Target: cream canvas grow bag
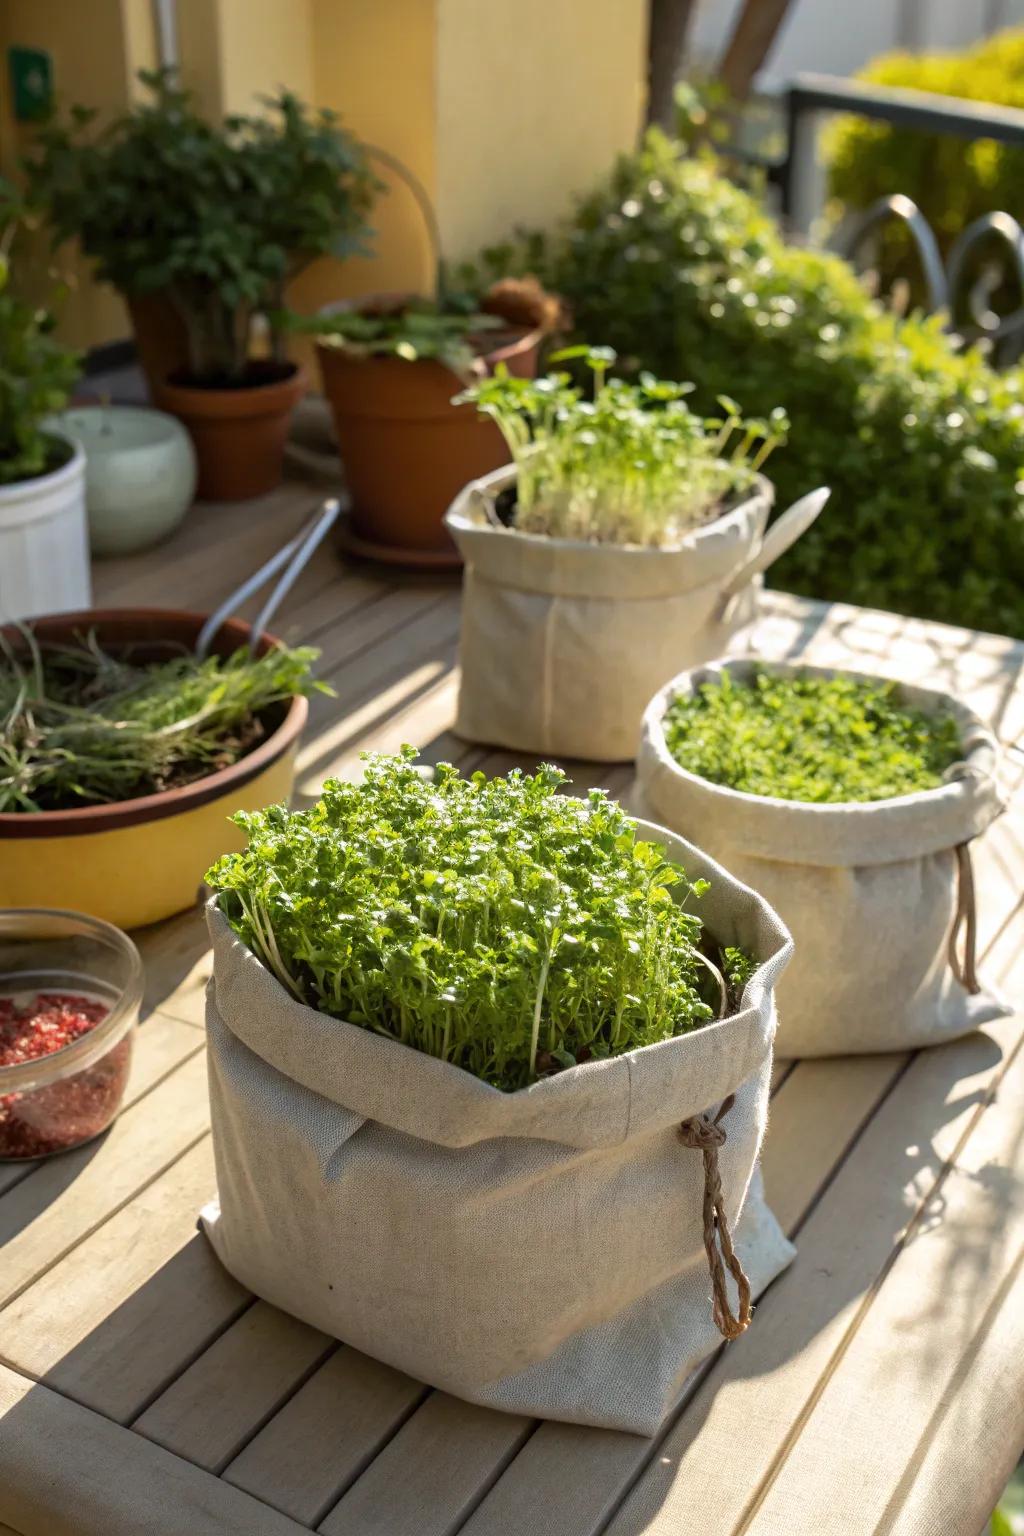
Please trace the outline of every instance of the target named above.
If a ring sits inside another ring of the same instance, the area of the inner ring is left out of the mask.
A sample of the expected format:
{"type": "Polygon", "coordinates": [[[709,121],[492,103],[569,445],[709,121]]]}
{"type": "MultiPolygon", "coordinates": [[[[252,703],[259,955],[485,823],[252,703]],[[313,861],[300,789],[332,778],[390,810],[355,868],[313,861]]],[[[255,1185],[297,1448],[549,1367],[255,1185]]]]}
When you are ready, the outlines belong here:
{"type": "MultiPolygon", "coordinates": [[[[939,788],[875,802],[811,804],[741,793],[712,783],[683,769],[668,751],[662,720],[671,700],[721,676],[724,663],[685,672],[659,692],[645,713],[639,759],[636,807],[683,835],[696,837],[738,877],[759,891],[779,912],[794,937],[795,956],[779,990],[780,1026],[777,1047],[780,1055],[801,1057],[897,1050],[942,1043],[1009,1011],[999,998],[979,985],[974,969],[974,891],[968,845],[1005,809],[996,780],[997,744],[975,713],[940,691],[900,684],[897,698],[919,709],[952,711],[960,728],[963,758],[939,788]]],[[[755,669],[784,674],[836,676],[834,668],[745,660],[726,664],[734,679],[748,678],[755,669]]],[[[843,674],[878,683],[884,679],[844,670],[843,674]]]]}
{"type": "MultiPolygon", "coordinates": [[[[224,1266],[252,1291],[308,1323],[434,1386],[491,1408],[652,1434],[690,1370],[721,1341],[713,1316],[711,1271],[723,1284],[730,1227],[754,1296],[790,1262],[793,1250],[764,1203],[755,1167],[766,1121],[775,1019],[773,989],[792,952],[788,934],[766,903],[689,845],[657,828],[643,827],[696,877],[711,879],[700,913],[719,943],[742,943],[760,962],[737,1014],[717,1024],[613,1059],[590,1062],[510,1094],[391,1039],[312,1010],[293,999],[238,938],[213,903],[208,910],[215,960],[207,1011],[211,1108],[220,1207],[204,1212],[204,1226],[224,1266]]],[[[731,1278],[721,1300],[732,1314],[740,1308],[731,1278]]]]}
{"type": "Polygon", "coordinates": [[[594,544],[517,532],[501,526],[493,510],[495,496],[515,482],[516,470],[508,466],[466,486],[446,515],[445,522],[465,561],[460,652],[461,676],[456,731],[469,740],[561,758],[620,761],[634,758],[643,712],[652,694],[684,665],[693,666],[720,656],[755,616],[761,575],[816,519],[829,495],[822,489],[802,498],[765,531],[774,493],[763,477],[744,503],[690,534],[673,550],[594,544]]]}

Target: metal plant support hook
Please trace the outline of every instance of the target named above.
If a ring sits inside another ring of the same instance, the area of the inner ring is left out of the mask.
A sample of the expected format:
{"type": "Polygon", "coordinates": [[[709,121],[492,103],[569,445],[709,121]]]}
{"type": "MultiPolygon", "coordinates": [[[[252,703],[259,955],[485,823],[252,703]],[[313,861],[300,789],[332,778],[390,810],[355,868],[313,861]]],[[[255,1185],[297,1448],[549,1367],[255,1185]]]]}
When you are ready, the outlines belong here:
{"type": "Polygon", "coordinates": [[[283,571],[253,625],[249,645],[250,652],[254,652],[258,640],[282,601],[339,514],[340,502],[334,497],[324,502],[301,530],[234,591],[205,622],[196,642],[195,653],[203,660],[208,654],[214,635],[232,614],[278,572],[283,571]]]}

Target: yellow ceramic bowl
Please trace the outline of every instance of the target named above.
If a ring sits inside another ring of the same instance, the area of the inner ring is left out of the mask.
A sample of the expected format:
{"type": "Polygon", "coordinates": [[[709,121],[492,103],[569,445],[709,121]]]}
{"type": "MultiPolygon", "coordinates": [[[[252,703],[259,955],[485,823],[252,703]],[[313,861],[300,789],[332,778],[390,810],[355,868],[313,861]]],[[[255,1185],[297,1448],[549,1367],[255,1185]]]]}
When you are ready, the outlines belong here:
{"type": "MultiPolygon", "coordinates": [[[[237,763],[182,788],[115,804],[35,814],[0,814],[0,907],[58,907],[75,909],[127,929],[166,918],[193,905],[206,868],[222,853],[241,846],[243,834],[228,821],[235,811],[257,809],[289,798],[293,785],[295,753],[308,710],[305,698],[296,698],[281,708],[281,717],[264,741],[237,763]]],[[[59,641],[92,629],[101,644],[118,649],[131,643],[134,654],[156,658],[169,643],[192,647],[205,616],[171,610],[123,610],[87,611],[34,620],[32,627],[41,643],[59,641]]],[[[219,630],[213,649],[225,655],[249,642],[250,626],[232,620],[219,630]]],[[[275,642],[264,634],[258,645],[261,653],[275,642]]],[[[18,644],[18,630],[4,631],[12,644],[18,644]]]]}

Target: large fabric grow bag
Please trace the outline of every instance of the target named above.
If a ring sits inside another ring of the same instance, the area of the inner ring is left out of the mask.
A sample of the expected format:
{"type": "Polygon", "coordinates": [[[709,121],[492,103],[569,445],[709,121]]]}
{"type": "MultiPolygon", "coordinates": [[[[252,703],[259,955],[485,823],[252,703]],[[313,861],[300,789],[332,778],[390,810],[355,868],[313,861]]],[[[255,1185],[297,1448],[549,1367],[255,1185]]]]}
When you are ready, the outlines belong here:
{"type": "MultiPolygon", "coordinates": [[[[778,674],[836,676],[837,670],[794,662],[730,661],[682,673],[656,695],[645,714],[639,758],[636,807],[684,836],[700,836],[702,845],[777,909],[793,935],[796,956],[779,990],[780,1026],[777,1047],[782,1056],[822,1056],[904,1049],[941,1043],[1011,1010],[978,982],[974,967],[975,901],[968,845],[1006,808],[996,778],[998,745],[978,715],[940,691],[900,683],[896,698],[918,709],[952,711],[960,729],[963,758],[941,787],[890,799],[860,803],[805,803],[743,793],[712,783],[683,769],[668,750],[662,720],[671,701],[719,678],[724,669],[741,682],[758,669],[778,674]]],[[[880,677],[845,670],[843,674],[879,684],[880,677]]]]}
{"type": "MultiPolygon", "coordinates": [[[[773,989],[791,954],[790,937],[766,903],[689,845],[658,828],[643,827],[695,876],[711,879],[701,915],[719,943],[741,943],[761,962],[734,1016],[689,1034],[612,1059],[587,1063],[512,1094],[502,1093],[459,1069],[362,1028],[312,1010],[293,999],[234,933],[214,903],[207,910],[216,956],[207,1012],[211,1105],[220,1207],[204,1212],[204,1225],[222,1262],[245,1286],[288,1312],[403,1371],[473,1402],[511,1411],[650,1434],[671,1406],[685,1377],[721,1340],[713,1314],[711,1273],[722,1285],[729,1227],[755,1296],[790,1262],[793,1251],[765,1204],[755,1169],[766,1120],[775,1018],[773,989]]],[[[740,1307],[731,1279],[722,1300],[734,1315],[740,1307]]]]}
{"type": "Polygon", "coordinates": [[[461,676],[456,731],[467,739],[523,751],[601,761],[625,761],[634,757],[643,711],[651,696],[683,665],[694,666],[719,656],[755,617],[762,573],[813,523],[828,498],[824,489],[804,497],[766,529],[774,493],[762,477],[749,497],[726,514],[690,533],[676,549],[586,543],[519,532],[502,527],[494,514],[494,498],[515,482],[515,468],[507,467],[468,485],[447,512],[445,522],[465,561],[460,652],[461,676]]]}

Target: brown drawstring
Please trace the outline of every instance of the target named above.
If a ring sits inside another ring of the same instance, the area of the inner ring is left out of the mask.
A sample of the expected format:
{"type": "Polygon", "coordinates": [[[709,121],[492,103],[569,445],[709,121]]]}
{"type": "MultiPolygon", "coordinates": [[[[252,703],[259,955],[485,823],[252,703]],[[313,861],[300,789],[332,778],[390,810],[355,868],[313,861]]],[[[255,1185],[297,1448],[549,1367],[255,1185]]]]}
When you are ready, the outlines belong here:
{"type": "Polygon", "coordinates": [[[752,1314],[750,1285],[734,1249],[725,1212],[718,1162],[718,1149],[726,1142],[726,1132],[720,1123],[734,1103],[734,1094],[725,1099],[714,1119],[707,1112],[682,1122],[679,1129],[679,1136],[685,1146],[702,1152],[704,1167],[703,1227],[704,1243],[713,1289],[713,1317],[718,1330],[727,1339],[737,1338],[748,1326],[752,1314]],[[723,1258],[738,1287],[739,1301],[737,1315],[733,1315],[730,1307],[723,1258]]]}
{"type": "Polygon", "coordinates": [[[976,952],[977,920],[974,883],[969,843],[962,843],[955,848],[958,873],[957,906],[949,941],[949,963],[954,976],[971,995],[981,991],[976,972],[976,952]],[[961,928],[964,932],[964,958],[962,964],[957,951],[961,928]]]}

